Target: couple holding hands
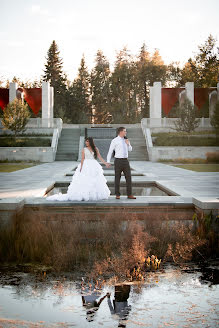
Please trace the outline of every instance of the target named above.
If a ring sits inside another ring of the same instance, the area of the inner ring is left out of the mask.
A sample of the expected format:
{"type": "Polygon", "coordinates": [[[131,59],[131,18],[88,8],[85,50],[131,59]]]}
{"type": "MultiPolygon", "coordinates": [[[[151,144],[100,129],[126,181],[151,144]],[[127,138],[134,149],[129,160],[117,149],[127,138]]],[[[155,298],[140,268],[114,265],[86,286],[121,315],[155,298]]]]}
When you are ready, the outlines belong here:
{"type": "Polygon", "coordinates": [[[78,166],[73,177],[66,194],[60,193],[47,197],[48,200],[65,201],[72,200],[83,201],[108,199],[110,195],[110,191],[106,183],[107,181],[104,176],[102,166],[98,163],[97,158],[108,167],[107,168],[111,166],[110,162],[114,151],[115,190],[116,199],[120,199],[120,185],[121,173],[123,172],[126,180],[127,198],[132,199],[137,199],[132,194],[131,172],[128,157],[128,152],[132,150],[132,146],[126,136],[127,132],[125,127],[120,127],[117,131],[117,137],[112,140],[109,149],[107,157],[107,162],[102,158],[98,148],[94,144],[93,138],[89,137],[85,139],[85,146],[82,151],[81,162],[78,166]]]}

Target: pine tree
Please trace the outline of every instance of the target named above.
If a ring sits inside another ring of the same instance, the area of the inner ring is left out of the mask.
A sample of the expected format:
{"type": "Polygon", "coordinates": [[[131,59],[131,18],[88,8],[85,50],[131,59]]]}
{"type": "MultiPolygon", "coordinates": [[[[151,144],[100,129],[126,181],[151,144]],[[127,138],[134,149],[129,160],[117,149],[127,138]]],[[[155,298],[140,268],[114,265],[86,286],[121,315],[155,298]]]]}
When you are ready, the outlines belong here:
{"type": "Polygon", "coordinates": [[[200,81],[201,86],[205,88],[208,87],[212,86],[217,86],[219,71],[218,73],[219,65],[219,48],[215,49],[216,47],[216,38],[215,40],[211,34],[210,34],[208,38],[203,45],[198,46],[200,52],[196,55],[195,60],[196,65],[200,81]]]}
{"type": "Polygon", "coordinates": [[[90,99],[90,77],[85,61],[84,54],[83,56],[78,71],[78,75],[69,89],[70,93],[70,104],[69,108],[68,117],[69,118],[71,123],[90,123],[92,118],[91,104],[90,99]]]}
{"type": "Polygon", "coordinates": [[[47,53],[47,59],[46,57],[47,62],[45,65],[43,80],[50,82],[51,86],[54,87],[54,113],[55,117],[59,117],[59,113],[61,117],[64,121],[67,114],[68,107],[68,103],[69,99],[68,100],[67,85],[67,78],[63,71],[63,62],[60,56],[60,52],[56,43],[54,39],[47,53]]]}
{"type": "Polygon", "coordinates": [[[216,39],[210,34],[209,36],[203,45],[198,46],[198,51],[193,59],[189,58],[188,62],[187,62],[182,70],[181,74],[180,85],[185,85],[186,82],[190,81],[194,82],[195,87],[201,87],[205,88],[209,87],[213,87],[217,85],[218,78],[219,58],[219,49],[216,45],[216,39]]]}
{"type": "Polygon", "coordinates": [[[140,106],[141,113],[143,117],[149,117],[149,71],[150,55],[146,47],[145,42],[141,47],[137,62],[137,77],[138,85],[137,83],[138,89],[138,98],[137,96],[138,103],[139,108],[140,106]]]}
{"type": "Polygon", "coordinates": [[[167,66],[165,65],[163,60],[160,54],[158,49],[155,49],[154,53],[151,55],[149,67],[149,76],[148,74],[149,81],[149,85],[152,86],[154,82],[158,81],[162,81],[161,82],[163,86],[166,84],[167,78],[167,66]]]}
{"type": "Polygon", "coordinates": [[[117,122],[132,123],[138,121],[137,95],[136,65],[132,57],[125,46],[117,55],[117,59],[115,65],[114,72],[112,73],[111,84],[112,94],[113,122],[117,122]]]}
{"type": "Polygon", "coordinates": [[[161,81],[163,86],[164,86],[167,80],[168,76],[168,69],[160,55],[159,51],[156,48],[152,56],[148,51],[145,44],[143,44],[138,55],[136,64],[137,68],[136,78],[137,80],[137,91],[138,113],[140,110],[141,116],[145,117],[149,117],[149,87],[153,85],[153,83],[157,81],[161,81]]]}
{"type": "Polygon", "coordinates": [[[91,73],[91,91],[92,99],[93,121],[96,123],[107,123],[111,121],[111,116],[110,112],[111,106],[110,83],[110,69],[108,61],[101,50],[98,50],[95,61],[97,62],[94,68],[91,73]]]}

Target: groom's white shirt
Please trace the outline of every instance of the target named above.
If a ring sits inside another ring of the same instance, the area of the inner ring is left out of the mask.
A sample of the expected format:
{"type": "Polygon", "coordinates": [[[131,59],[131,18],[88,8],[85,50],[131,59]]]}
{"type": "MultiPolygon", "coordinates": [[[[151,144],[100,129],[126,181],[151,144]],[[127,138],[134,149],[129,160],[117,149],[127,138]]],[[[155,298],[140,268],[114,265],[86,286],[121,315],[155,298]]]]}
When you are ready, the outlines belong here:
{"type": "Polygon", "coordinates": [[[107,161],[109,164],[112,156],[113,151],[115,150],[115,158],[128,158],[128,151],[132,151],[132,147],[131,144],[127,145],[124,138],[118,136],[112,140],[110,146],[107,157],[107,161]]]}

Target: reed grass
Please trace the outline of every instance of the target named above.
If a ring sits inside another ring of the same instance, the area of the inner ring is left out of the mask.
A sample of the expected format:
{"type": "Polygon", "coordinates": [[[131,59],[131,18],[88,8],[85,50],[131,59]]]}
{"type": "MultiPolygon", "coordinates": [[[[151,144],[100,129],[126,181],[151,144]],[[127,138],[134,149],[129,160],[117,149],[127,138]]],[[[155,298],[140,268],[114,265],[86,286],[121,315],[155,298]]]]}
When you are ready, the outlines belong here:
{"type": "MultiPolygon", "coordinates": [[[[55,271],[87,269],[95,273],[124,274],[129,269],[141,262],[148,256],[155,255],[163,261],[172,261],[179,263],[198,259],[202,259],[206,256],[212,256],[207,251],[208,240],[205,235],[198,234],[198,229],[195,229],[195,223],[189,225],[187,221],[159,220],[151,215],[150,219],[139,220],[135,214],[123,212],[118,216],[111,213],[105,213],[104,217],[98,218],[98,213],[95,219],[90,219],[88,214],[77,212],[77,219],[68,214],[61,218],[53,214],[51,215],[42,211],[35,212],[31,210],[24,214],[16,215],[13,220],[10,226],[1,227],[0,232],[0,254],[1,262],[14,263],[33,263],[52,267],[55,271]]],[[[218,240],[216,240],[217,249],[214,247],[214,254],[218,254],[218,240]]]]}

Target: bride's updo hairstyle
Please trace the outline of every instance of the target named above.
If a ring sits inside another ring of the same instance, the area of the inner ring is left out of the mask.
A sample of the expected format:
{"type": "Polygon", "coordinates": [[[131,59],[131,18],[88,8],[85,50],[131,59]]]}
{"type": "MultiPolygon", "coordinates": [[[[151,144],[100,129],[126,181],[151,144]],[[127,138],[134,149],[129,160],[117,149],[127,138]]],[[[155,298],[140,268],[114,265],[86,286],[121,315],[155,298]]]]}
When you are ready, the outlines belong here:
{"type": "Polygon", "coordinates": [[[90,146],[92,149],[93,150],[95,159],[97,159],[97,153],[96,146],[95,145],[92,137],[88,137],[84,140],[89,141],[90,146]]]}

